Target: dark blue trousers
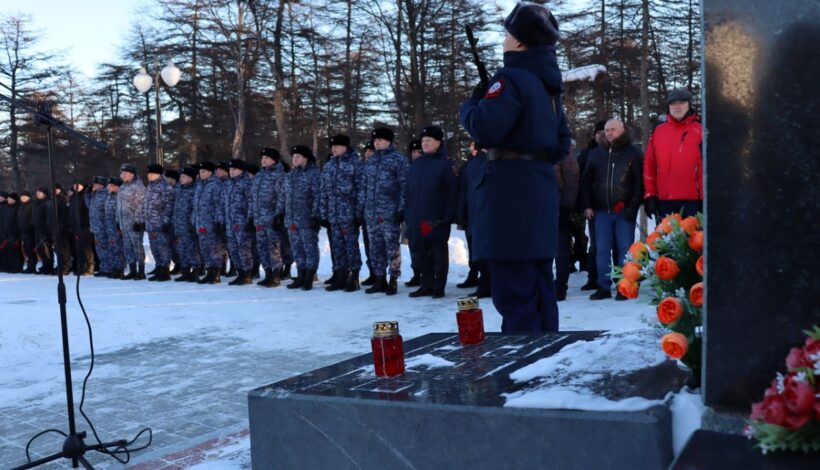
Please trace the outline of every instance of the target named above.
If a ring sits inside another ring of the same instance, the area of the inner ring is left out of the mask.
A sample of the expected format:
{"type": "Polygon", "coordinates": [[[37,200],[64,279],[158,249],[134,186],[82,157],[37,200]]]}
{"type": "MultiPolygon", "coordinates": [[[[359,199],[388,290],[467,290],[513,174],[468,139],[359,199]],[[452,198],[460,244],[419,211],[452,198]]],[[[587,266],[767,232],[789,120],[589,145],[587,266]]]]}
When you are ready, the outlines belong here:
{"type": "Polygon", "coordinates": [[[493,303],[503,318],[501,330],[505,333],[538,333],[550,331],[558,331],[558,308],[552,270],[553,259],[510,261],[489,260],[489,269],[492,274],[491,282],[493,303]]]}

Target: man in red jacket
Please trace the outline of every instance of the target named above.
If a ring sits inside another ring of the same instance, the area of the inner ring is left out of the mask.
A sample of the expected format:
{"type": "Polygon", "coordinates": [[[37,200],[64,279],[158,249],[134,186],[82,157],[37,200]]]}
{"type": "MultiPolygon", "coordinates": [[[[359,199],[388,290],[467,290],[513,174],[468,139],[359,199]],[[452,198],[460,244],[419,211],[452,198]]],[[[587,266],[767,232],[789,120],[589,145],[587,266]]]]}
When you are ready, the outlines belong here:
{"type": "Polygon", "coordinates": [[[702,211],[703,191],[702,128],[699,116],[691,109],[691,93],[684,89],[670,91],[667,97],[668,112],[666,122],[658,126],[653,133],[646,148],[643,173],[645,193],[645,207],[648,214],[658,218],[674,212],[680,212],[683,217],[702,211]]]}

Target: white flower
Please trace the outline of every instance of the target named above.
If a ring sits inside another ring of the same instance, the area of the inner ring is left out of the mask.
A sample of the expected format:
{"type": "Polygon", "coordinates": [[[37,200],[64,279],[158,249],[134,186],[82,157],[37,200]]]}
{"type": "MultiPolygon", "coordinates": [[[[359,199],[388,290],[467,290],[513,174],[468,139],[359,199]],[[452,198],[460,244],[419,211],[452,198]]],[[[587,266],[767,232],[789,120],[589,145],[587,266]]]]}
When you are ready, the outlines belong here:
{"type": "Polygon", "coordinates": [[[778,372],[777,374],[776,385],[777,390],[779,394],[783,394],[784,390],[785,390],[784,383],[785,378],[782,373],[778,372]]]}
{"type": "Polygon", "coordinates": [[[807,381],[807,377],[805,373],[806,372],[799,372],[794,376],[794,380],[798,382],[806,383],[807,381]]]}

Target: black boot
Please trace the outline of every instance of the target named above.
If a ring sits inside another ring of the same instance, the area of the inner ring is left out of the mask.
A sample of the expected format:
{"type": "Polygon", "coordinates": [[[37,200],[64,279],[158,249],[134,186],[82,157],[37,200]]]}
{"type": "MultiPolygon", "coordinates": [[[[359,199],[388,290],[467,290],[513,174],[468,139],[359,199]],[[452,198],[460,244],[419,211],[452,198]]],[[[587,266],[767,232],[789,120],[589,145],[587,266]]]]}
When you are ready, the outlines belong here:
{"type": "Polygon", "coordinates": [[[148,276],[152,276],[155,275],[158,267],[159,266],[155,265],[155,268],[151,271],[147,273],[143,273],[148,276]]]}
{"type": "Polygon", "coordinates": [[[138,280],[145,280],[146,276],[144,267],[144,263],[138,263],[137,268],[137,273],[135,278],[133,279],[138,280]]]}
{"type": "Polygon", "coordinates": [[[137,272],[136,274],[137,264],[135,263],[130,263],[129,266],[129,273],[121,278],[124,280],[131,280],[136,278],[137,272]]]}
{"type": "Polygon", "coordinates": [[[116,279],[118,280],[123,278],[123,271],[118,269],[114,269],[109,273],[108,278],[112,279],[116,279]]]}
{"type": "Polygon", "coordinates": [[[347,282],[344,288],[344,292],[352,292],[360,290],[359,277],[360,270],[356,269],[351,271],[347,279],[347,282]]]}
{"type": "Polygon", "coordinates": [[[296,289],[302,287],[306,280],[306,270],[301,268],[297,268],[297,276],[295,280],[290,284],[286,286],[289,289],[296,289]]]}
{"type": "Polygon", "coordinates": [[[415,291],[410,293],[408,297],[415,298],[422,297],[434,294],[433,293],[433,288],[426,281],[420,288],[415,291]]]}
{"type": "Polygon", "coordinates": [[[396,276],[391,275],[390,278],[389,282],[386,287],[384,291],[386,295],[391,296],[396,294],[397,292],[397,281],[398,283],[396,276]]]}
{"type": "Polygon", "coordinates": [[[208,284],[219,284],[221,283],[220,270],[219,268],[212,268],[213,270],[213,275],[211,279],[209,279],[208,284]]]}
{"type": "Polygon", "coordinates": [[[417,270],[413,270],[413,275],[411,279],[407,282],[405,282],[405,286],[408,287],[416,287],[421,286],[421,277],[418,271],[417,270]]]}
{"type": "Polygon", "coordinates": [[[594,293],[590,295],[589,299],[592,300],[597,300],[608,299],[612,297],[611,293],[609,289],[602,289],[598,288],[594,293]]]}
{"type": "Polygon", "coordinates": [[[284,264],[281,273],[281,278],[284,279],[296,280],[298,277],[298,269],[297,272],[297,276],[291,276],[291,270],[292,264],[284,264]]]}
{"type": "Polygon", "coordinates": [[[156,265],[154,269],[150,272],[146,274],[148,282],[149,281],[156,281],[159,275],[161,274],[162,270],[162,266],[156,265]]]}
{"type": "Polygon", "coordinates": [[[182,266],[178,263],[174,263],[174,268],[168,273],[173,276],[181,274],[183,274],[183,270],[182,266]]]}
{"type": "Polygon", "coordinates": [[[491,287],[489,275],[486,271],[480,275],[478,289],[470,295],[479,298],[487,298],[491,297],[491,287]]]}
{"type": "Polygon", "coordinates": [[[371,271],[370,269],[368,278],[361,282],[362,287],[363,286],[371,286],[375,284],[376,276],[374,276],[372,270],[371,271]]]}
{"type": "Polygon", "coordinates": [[[327,286],[325,290],[330,292],[335,291],[343,290],[347,284],[347,280],[349,272],[346,270],[341,270],[334,273],[334,275],[336,278],[333,284],[327,286]]]}
{"type": "Polygon", "coordinates": [[[337,280],[338,276],[338,270],[333,270],[333,273],[331,277],[324,281],[324,284],[327,285],[331,286],[335,284],[337,280]]]}
{"type": "Polygon", "coordinates": [[[371,287],[365,290],[365,294],[371,294],[375,293],[384,292],[387,287],[386,276],[374,276],[374,281],[371,287]]]}
{"type": "Polygon", "coordinates": [[[229,277],[236,276],[238,275],[237,270],[232,262],[230,265],[230,268],[225,275],[225,276],[229,277]]]}
{"type": "Polygon", "coordinates": [[[170,275],[170,269],[167,265],[165,266],[158,266],[154,278],[158,282],[165,282],[173,280],[170,275]]]}
{"type": "Polygon", "coordinates": [[[263,287],[278,287],[280,284],[280,273],[279,269],[267,268],[265,270],[265,279],[256,284],[263,287]]]}
{"type": "Polygon", "coordinates": [[[250,271],[239,270],[236,279],[235,279],[227,284],[232,285],[245,285],[252,284],[252,276],[250,271]]]}
{"type": "Polygon", "coordinates": [[[306,271],[305,280],[301,287],[302,290],[307,291],[312,290],[315,279],[316,274],[316,270],[307,269],[306,271]]]}
{"type": "MultiPolygon", "coordinates": [[[[182,275],[173,280],[176,282],[187,282],[192,274],[193,270],[192,268],[180,268],[182,275]]],[[[176,270],[176,265],[175,268],[176,270]]]]}
{"type": "Polygon", "coordinates": [[[206,268],[206,275],[201,279],[196,282],[202,284],[219,284],[221,281],[220,277],[221,267],[216,267],[214,268],[206,268]]]}
{"type": "Polygon", "coordinates": [[[189,282],[196,283],[200,280],[200,277],[205,273],[204,269],[200,267],[192,268],[192,269],[191,273],[187,281],[189,282]]]}
{"type": "Polygon", "coordinates": [[[479,286],[479,271],[471,269],[468,274],[467,278],[463,282],[456,285],[457,288],[470,288],[479,286]]]}
{"type": "Polygon", "coordinates": [[[98,271],[92,275],[94,276],[92,277],[109,277],[109,274],[111,273],[107,273],[102,271],[98,271]]]}

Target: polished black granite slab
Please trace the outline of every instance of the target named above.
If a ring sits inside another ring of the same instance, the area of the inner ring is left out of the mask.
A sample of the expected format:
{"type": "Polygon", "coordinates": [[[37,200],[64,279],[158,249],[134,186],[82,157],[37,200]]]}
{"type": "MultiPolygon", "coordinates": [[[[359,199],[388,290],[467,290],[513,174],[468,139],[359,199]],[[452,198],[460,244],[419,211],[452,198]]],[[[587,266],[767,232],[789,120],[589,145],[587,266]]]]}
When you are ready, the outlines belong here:
{"type": "Polygon", "coordinates": [[[742,436],[726,434],[710,431],[699,430],[694,433],[679,456],[671,466],[669,470],[727,470],[731,469],[754,470],[803,470],[816,469],[820,467],[820,454],[815,454],[774,452],[763,455],[759,449],[754,448],[753,442],[742,436]]]}
{"type": "Polygon", "coordinates": [[[820,0],[704,0],[704,110],[705,144],[706,280],[703,389],[706,405],[747,409],[752,402],[758,401],[777,371],[785,369],[785,358],[790,348],[803,342],[803,331],[820,322],[820,277],[817,272],[820,265],[820,124],[820,85],[820,0]]]}
{"type": "MultiPolygon", "coordinates": [[[[503,394],[538,385],[538,378],[528,383],[512,383],[509,373],[555,353],[572,342],[594,340],[600,331],[550,333],[532,336],[489,333],[483,343],[462,347],[455,333],[432,333],[405,342],[406,374],[392,378],[376,378],[369,353],[251,391],[248,398],[253,469],[286,468],[314,469],[397,468],[530,468],[583,469],[664,468],[672,461],[671,414],[667,406],[660,405],[638,412],[603,412],[503,407],[503,394]]],[[[660,399],[671,390],[678,390],[687,377],[670,360],[662,365],[623,375],[602,376],[600,394],[615,400],[632,396],[660,399]]]]}

